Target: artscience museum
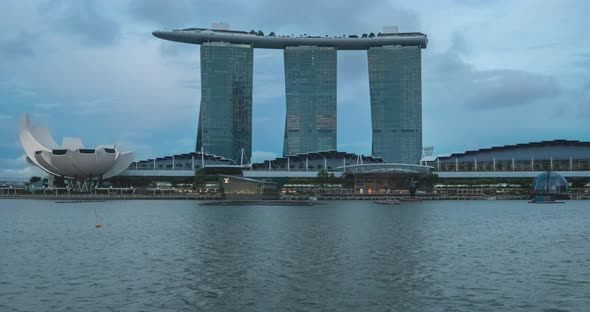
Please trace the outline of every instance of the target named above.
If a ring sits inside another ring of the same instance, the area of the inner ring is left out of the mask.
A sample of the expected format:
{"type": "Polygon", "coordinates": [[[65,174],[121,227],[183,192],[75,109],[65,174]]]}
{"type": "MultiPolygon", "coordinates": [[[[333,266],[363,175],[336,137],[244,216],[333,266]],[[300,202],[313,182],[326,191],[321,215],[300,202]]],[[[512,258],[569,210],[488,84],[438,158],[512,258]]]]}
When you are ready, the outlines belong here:
{"type": "Polygon", "coordinates": [[[19,132],[19,141],[25,152],[28,162],[35,165],[52,176],[68,180],[82,189],[86,188],[90,184],[115,176],[127,169],[134,159],[133,152],[122,152],[114,145],[102,145],[92,148],[85,147],[80,138],[64,137],[61,146],[52,138],[47,128],[40,125],[32,124],[29,114],[23,114],[20,121],[19,132]]]}

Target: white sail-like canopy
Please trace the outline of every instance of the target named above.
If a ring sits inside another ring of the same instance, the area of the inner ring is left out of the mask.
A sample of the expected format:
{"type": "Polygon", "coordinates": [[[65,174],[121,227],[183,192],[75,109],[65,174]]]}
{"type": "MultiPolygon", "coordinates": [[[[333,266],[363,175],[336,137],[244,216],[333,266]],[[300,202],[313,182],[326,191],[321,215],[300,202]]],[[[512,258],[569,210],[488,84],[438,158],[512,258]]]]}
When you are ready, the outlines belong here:
{"type": "Polygon", "coordinates": [[[57,176],[82,180],[95,177],[109,178],[116,175],[126,170],[133,161],[134,155],[130,152],[122,153],[113,145],[101,145],[95,148],[85,148],[80,138],[63,138],[61,146],[52,138],[47,128],[37,125],[32,124],[29,115],[25,113],[21,118],[19,130],[19,140],[27,156],[28,161],[50,174],[57,176]]]}

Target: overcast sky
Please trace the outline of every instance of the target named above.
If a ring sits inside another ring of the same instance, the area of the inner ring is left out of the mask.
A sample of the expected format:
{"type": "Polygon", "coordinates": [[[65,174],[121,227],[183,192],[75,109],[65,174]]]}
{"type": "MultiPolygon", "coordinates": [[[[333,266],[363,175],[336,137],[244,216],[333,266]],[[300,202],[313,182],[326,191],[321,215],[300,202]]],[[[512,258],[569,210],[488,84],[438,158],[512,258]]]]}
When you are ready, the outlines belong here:
{"type": "MultiPolygon", "coordinates": [[[[590,140],[590,41],[588,16],[590,1],[558,0],[493,1],[473,0],[399,1],[306,1],[249,0],[226,2],[218,0],[38,1],[6,0],[0,11],[0,177],[26,177],[39,172],[27,165],[17,138],[17,124],[20,113],[31,112],[34,119],[49,127],[58,142],[65,136],[80,136],[87,146],[113,143],[135,152],[138,160],[194,150],[200,94],[199,46],[163,41],[152,36],[152,30],[191,27],[208,27],[214,22],[227,22],[232,29],[273,31],[278,34],[348,35],[382,31],[384,25],[398,25],[401,32],[423,32],[429,36],[428,48],[422,51],[424,146],[433,145],[437,154],[489,146],[555,139],[590,140]]],[[[254,161],[281,155],[285,109],[283,60],[281,51],[256,49],[254,53],[253,130],[254,161]]],[[[370,154],[371,148],[368,72],[365,51],[343,51],[338,53],[338,150],[370,154]]]]}

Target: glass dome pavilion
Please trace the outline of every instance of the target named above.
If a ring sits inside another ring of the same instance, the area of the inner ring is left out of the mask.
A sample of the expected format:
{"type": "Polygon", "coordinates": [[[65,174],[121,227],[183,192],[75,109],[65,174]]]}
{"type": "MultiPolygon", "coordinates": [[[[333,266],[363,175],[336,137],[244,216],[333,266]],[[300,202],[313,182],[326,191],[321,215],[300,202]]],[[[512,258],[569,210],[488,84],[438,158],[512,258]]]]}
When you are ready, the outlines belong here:
{"type": "Polygon", "coordinates": [[[568,183],[564,177],[559,174],[555,172],[548,171],[540,174],[536,176],[533,182],[533,194],[561,194],[569,192],[569,187],[568,183]]]}

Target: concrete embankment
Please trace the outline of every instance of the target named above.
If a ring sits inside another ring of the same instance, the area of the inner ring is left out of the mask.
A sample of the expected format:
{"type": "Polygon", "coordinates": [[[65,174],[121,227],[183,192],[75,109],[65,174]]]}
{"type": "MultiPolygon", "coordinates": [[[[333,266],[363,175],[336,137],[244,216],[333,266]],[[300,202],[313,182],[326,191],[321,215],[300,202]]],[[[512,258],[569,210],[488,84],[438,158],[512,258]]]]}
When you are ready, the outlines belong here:
{"type": "Polygon", "coordinates": [[[118,195],[110,194],[112,195],[78,194],[70,194],[34,195],[0,195],[0,199],[28,199],[43,200],[66,201],[96,201],[119,200],[216,200],[221,199],[221,195],[217,194],[201,194],[187,193],[185,194],[161,194],[157,195],[145,194],[136,194],[134,195],[130,194],[118,195]]]}
{"type": "Polygon", "coordinates": [[[303,196],[287,196],[282,199],[287,200],[308,200],[314,198],[318,200],[369,200],[373,201],[384,200],[417,201],[428,200],[486,200],[490,199],[505,200],[521,200],[528,199],[528,196],[522,195],[514,195],[498,197],[493,197],[477,195],[422,195],[414,197],[409,196],[391,195],[386,194],[370,195],[338,194],[331,194],[329,195],[303,196]]]}

